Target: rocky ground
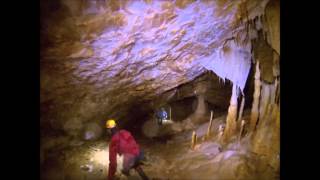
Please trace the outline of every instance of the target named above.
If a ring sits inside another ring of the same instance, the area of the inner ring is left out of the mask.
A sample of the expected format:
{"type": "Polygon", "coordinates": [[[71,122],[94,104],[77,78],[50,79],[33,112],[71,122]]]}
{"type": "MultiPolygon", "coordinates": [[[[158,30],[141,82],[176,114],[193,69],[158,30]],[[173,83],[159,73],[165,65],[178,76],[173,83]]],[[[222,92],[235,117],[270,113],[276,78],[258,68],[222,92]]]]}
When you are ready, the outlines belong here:
{"type": "MultiPolygon", "coordinates": [[[[221,117],[213,120],[213,130],[210,138],[204,140],[205,131],[208,123],[205,123],[196,129],[198,136],[198,142],[194,150],[190,148],[192,130],[181,133],[169,139],[149,139],[137,137],[138,141],[144,151],[147,160],[143,168],[150,179],[158,180],[171,179],[215,179],[219,180],[240,179],[246,180],[251,179],[279,179],[279,173],[268,162],[263,156],[250,152],[250,133],[243,137],[240,144],[236,137],[230,144],[220,144],[217,140],[217,134],[215,130],[221,122],[221,117]]],[[[60,179],[81,180],[90,179],[95,180],[106,179],[108,167],[108,144],[103,140],[98,141],[74,144],[71,146],[65,147],[59,151],[53,151],[46,154],[46,159],[41,167],[42,177],[43,180],[56,180],[60,179]]],[[[122,158],[118,156],[118,164],[117,179],[140,179],[136,172],[132,171],[130,178],[120,174],[122,158]]]]}

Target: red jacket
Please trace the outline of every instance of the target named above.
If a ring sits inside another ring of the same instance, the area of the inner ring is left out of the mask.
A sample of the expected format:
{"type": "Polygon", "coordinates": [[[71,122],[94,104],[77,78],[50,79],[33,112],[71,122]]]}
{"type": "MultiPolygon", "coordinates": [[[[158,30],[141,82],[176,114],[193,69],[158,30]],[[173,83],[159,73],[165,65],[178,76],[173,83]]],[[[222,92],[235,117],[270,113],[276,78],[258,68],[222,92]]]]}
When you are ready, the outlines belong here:
{"type": "Polygon", "coordinates": [[[112,180],[117,168],[117,159],[116,155],[119,154],[119,155],[126,154],[131,154],[136,156],[139,154],[140,150],[139,146],[136,142],[131,133],[125,130],[120,130],[113,135],[111,139],[111,143],[109,145],[109,164],[108,179],[111,180],[112,180]]]}

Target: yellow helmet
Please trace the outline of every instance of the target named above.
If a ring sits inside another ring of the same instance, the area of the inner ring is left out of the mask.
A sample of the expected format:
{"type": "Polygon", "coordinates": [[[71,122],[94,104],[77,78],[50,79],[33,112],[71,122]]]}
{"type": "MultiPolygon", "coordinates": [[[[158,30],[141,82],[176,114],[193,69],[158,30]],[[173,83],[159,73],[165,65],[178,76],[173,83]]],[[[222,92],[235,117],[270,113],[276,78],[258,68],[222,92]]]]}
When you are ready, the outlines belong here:
{"type": "Polygon", "coordinates": [[[106,128],[110,129],[108,128],[113,128],[117,125],[116,124],[115,120],[111,119],[110,119],[106,121],[106,128]]]}

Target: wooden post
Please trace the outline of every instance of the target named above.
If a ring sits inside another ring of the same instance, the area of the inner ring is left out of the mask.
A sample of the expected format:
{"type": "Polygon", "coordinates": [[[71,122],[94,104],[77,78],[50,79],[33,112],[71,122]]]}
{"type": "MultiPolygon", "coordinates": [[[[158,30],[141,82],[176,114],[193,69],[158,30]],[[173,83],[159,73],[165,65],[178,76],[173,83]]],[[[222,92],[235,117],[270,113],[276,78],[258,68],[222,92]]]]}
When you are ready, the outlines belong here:
{"type": "Polygon", "coordinates": [[[171,115],[171,105],[169,110],[170,112],[170,120],[172,120],[171,115]]]}
{"type": "Polygon", "coordinates": [[[191,148],[193,151],[195,147],[195,146],[197,142],[197,136],[194,130],[192,134],[191,148]]]}
{"type": "Polygon", "coordinates": [[[213,111],[211,110],[210,122],[209,123],[206,135],[206,139],[208,139],[210,135],[212,125],[213,115],[213,111]]]}

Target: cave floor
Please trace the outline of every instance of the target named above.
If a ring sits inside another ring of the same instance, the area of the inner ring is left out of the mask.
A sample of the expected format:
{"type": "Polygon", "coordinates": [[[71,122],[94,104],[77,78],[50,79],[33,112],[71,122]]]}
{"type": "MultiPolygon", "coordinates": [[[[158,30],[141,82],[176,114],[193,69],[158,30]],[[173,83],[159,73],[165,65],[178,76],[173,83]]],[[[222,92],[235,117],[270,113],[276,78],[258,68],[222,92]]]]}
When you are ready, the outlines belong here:
{"type": "MultiPolygon", "coordinates": [[[[279,172],[277,172],[268,164],[264,161],[264,157],[260,156],[248,151],[249,136],[244,137],[239,145],[238,141],[234,141],[227,145],[221,145],[216,142],[216,138],[212,137],[206,140],[201,137],[198,138],[198,143],[193,151],[191,150],[190,143],[191,131],[177,135],[169,140],[153,140],[136,137],[144,152],[147,160],[143,168],[148,177],[155,180],[174,179],[207,179],[218,180],[241,179],[245,180],[252,179],[279,179],[279,172]]],[[[60,179],[69,180],[85,180],[90,179],[94,180],[107,179],[108,161],[108,150],[107,143],[102,140],[94,142],[88,142],[78,146],[69,147],[59,151],[53,152],[48,155],[47,159],[41,168],[42,173],[41,178],[45,180],[49,179],[56,180],[60,179]]],[[[136,172],[132,170],[129,177],[120,174],[122,158],[118,156],[118,162],[117,179],[140,179],[136,172]]],[[[202,129],[200,125],[198,129],[202,129]]]]}

